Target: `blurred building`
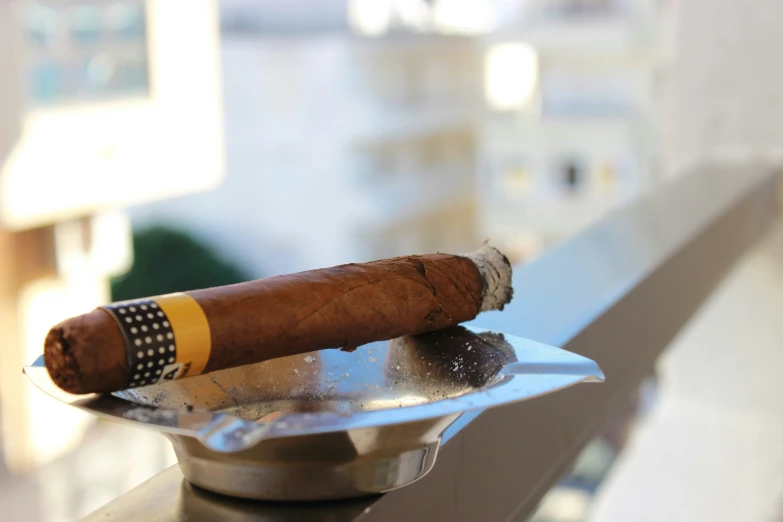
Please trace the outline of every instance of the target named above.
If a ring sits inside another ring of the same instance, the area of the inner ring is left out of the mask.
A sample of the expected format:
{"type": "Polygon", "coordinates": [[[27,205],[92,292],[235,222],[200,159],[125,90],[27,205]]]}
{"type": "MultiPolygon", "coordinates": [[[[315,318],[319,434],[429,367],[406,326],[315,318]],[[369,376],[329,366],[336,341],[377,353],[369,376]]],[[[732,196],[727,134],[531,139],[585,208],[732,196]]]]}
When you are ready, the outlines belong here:
{"type": "Polygon", "coordinates": [[[241,261],[259,276],[413,252],[473,249],[477,243],[474,193],[475,123],[480,113],[480,58],[472,39],[432,35],[400,30],[370,39],[354,33],[349,26],[348,4],[344,1],[300,1],[290,2],[223,2],[223,66],[227,160],[227,182],[209,194],[158,203],[133,211],[136,224],[164,221],[185,226],[241,261]]]}
{"type": "Polygon", "coordinates": [[[520,261],[604,215],[610,209],[640,194],[651,183],[657,160],[658,16],[654,0],[600,0],[457,2],[334,0],[257,1],[223,0],[222,5],[224,83],[228,174],[226,183],[215,192],[143,207],[133,213],[137,225],[165,220],[186,227],[241,262],[258,276],[412,252],[470,249],[488,237],[520,261]]]}
{"type": "Polygon", "coordinates": [[[482,126],[478,177],[482,230],[504,245],[516,258],[523,258],[592,222],[617,205],[636,196],[651,184],[656,168],[658,101],[658,18],[653,0],[531,0],[519,3],[504,27],[485,39],[485,95],[487,111],[482,126]]]}
{"type": "Polygon", "coordinates": [[[0,2],[0,62],[3,74],[0,90],[0,410],[1,444],[0,491],[12,491],[13,498],[1,498],[0,505],[11,505],[11,520],[73,520],[160,470],[170,460],[170,447],[160,438],[119,430],[110,439],[100,436],[106,428],[94,418],[52,400],[35,391],[19,370],[40,356],[47,329],[69,316],[84,313],[110,300],[108,279],[127,270],[132,261],[130,222],[121,209],[127,205],[205,190],[220,182],[223,170],[222,117],[219,92],[218,19],[214,0],[13,0],[0,2]],[[6,473],[27,474],[33,486],[29,496],[5,487],[6,473]]]}

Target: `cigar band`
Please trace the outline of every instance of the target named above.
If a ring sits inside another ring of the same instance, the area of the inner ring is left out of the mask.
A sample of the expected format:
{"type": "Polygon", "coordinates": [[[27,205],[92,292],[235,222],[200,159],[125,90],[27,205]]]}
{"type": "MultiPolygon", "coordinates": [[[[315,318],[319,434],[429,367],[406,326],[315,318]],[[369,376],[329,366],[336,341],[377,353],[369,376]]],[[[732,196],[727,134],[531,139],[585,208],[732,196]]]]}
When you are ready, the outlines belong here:
{"type": "Polygon", "coordinates": [[[173,380],[200,374],[204,371],[210,356],[211,346],[210,328],[206,317],[198,302],[183,292],[149,298],[115,303],[103,307],[117,322],[125,340],[129,370],[127,388],[150,385],[160,381],[173,380]]]}

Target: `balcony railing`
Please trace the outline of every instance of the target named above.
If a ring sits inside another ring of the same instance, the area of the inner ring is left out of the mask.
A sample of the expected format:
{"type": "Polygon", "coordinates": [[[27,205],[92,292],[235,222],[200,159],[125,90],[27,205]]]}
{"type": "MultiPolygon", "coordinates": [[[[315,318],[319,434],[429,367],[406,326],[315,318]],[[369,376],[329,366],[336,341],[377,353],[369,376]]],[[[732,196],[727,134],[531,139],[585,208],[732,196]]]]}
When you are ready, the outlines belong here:
{"type": "Polygon", "coordinates": [[[578,387],[504,408],[464,415],[449,430],[433,471],[411,486],[382,496],[343,502],[292,504],[249,502],[211,495],[189,486],[175,465],[88,517],[86,521],[271,520],[389,521],[408,520],[489,521],[526,520],[542,497],[565,473],[587,441],[603,431],[606,421],[626,405],[626,400],[653,371],[656,359],[737,260],[762,234],[778,213],[779,175],[765,167],[704,167],[618,212],[515,272],[516,299],[504,312],[483,315],[475,324],[563,347],[598,361],[607,377],[601,386],[578,387]]]}

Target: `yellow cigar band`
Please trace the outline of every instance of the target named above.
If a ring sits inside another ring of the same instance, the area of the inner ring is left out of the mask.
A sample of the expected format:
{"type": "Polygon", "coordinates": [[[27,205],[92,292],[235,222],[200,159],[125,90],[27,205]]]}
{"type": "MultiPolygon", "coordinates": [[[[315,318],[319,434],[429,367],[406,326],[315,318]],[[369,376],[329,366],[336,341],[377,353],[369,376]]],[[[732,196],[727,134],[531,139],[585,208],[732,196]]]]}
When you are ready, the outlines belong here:
{"type": "Polygon", "coordinates": [[[181,378],[187,375],[198,375],[203,372],[208,362],[211,350],[211,339],[208,321],[200,305],[189,295],[182,293],[175,293],[157,297],[153,299],[168,318],[173,331],[176,349],[176,362],[189,367],[187,372],[176,378],[181,378]]]}
{"type": "Polygon", "coordinates": [[[126,388],[144,386],[162,381],[197,375],[203,372],[209,360],[211,349],[211,336],[208,321],[199,304],[191,297],[181,292],[144,299],[115,303],[102,307],[117,321],[125,341],[129,374],[126,388]]]}

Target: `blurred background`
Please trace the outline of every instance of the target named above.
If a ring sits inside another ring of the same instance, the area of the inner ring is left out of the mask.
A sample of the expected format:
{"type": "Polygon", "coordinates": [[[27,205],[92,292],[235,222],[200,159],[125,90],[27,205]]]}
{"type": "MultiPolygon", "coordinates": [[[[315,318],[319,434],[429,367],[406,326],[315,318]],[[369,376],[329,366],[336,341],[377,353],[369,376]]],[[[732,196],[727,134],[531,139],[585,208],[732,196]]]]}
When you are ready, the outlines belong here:
{"type": "MultiPolygon", "coordinates": [[[[160,436],[94,420],[34,392],[19,370],[39,356],[46,331],[55,323],[109,301],[219,285],[307,269],[411,253],[470,251],[487,238],[521,264],[707,156],[781,158],[783,70],[778,56],[783,12],[774,0],[762,0],[753,11],[732,0],[404,0],[6,0],[0,3],[0,384],[0,512],[5,520],[53,522],[76,520],[175,462],[167,442],[160,436]]],[[[605,435],[589,445],[570,475],[544,499],[534,521],[612,520],[612,504],[634,496],[604,480],[627,441],[659,399],[658,381],[652,378],[605,435]]],[[[783,521],[783,457],[778,439],[757,446],[758,455],[744,456],[774,492],[745,500],[765,514],[734,519],[783,521]]],[[[721,497],[721,488],[705,488],[700,499],[721,497]]],[[[699,351],[687,353],[683,367],[691,371],[699,351]]],[[[718,443],[716,454],[732,451],[718,443]]]]}

